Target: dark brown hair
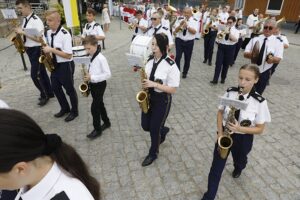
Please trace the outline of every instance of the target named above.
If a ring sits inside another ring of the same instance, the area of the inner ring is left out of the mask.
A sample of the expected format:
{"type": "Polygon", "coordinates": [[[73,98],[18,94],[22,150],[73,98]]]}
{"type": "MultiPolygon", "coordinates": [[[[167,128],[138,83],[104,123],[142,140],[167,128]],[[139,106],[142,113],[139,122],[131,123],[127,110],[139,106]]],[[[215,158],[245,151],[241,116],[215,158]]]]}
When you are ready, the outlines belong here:
{"type": "Polygon", "coordinates": [[[46,135],[35,121],[25,114],[19,111],[8,109],[0,109],[0,164],[0,173],[5,173],[10,171],[13,167],[13,166],[19,162],[28,162],[34,160],[39,157],[47,155],[51,157],[55,162],[74,177],[80,180],[87,188],[95,199],[96,200],[100,200],[100,184],[95,178],[91,176],[86,165],[80,156],[73,147],[61,141],[61,138],[56,134],[48,134],[46,135]],[[56,139],[51,141],[48,138],[56,139]]]}
{"type": "Polygon", "coordinates": [[[30,2],[27,0],[17,0],[15,4],[16,5],[22,4],[22,5],[26,6],[30,6],[30,2]]]}
{"type": "Polygon", "coordinates": [[[86,13],[91,14],[94,16],[96,16],[97,12],[93,9],[91,8],[87,8],[87,9],[86,13]]]}
{"type": "Polygon", "coordinates": [[[98,45],[98,41],[94,35],[89,35],[87,36],[83,39],[83,40],[82,44],[85,45],[90,44],[88,45],[97,46],[98,45]]]}
{"type": "Polygon", "coordinates": [[[243,65],[240,69],[241,70],[248,70],[253,72],[255,76],[255,78],[259,78],[260,74],[259,67],[255,64],[247,64],[243,65]]]}

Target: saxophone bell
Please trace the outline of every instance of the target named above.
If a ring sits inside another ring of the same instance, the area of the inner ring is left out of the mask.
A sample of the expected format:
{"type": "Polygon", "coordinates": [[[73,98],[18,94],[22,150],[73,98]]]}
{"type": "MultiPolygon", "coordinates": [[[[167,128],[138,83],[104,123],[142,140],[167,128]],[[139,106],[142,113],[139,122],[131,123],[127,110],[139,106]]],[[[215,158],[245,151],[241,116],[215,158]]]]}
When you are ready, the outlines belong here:
{"type": "MultiPolygon", "coordinates": [[[[143,89],[137,93],[136,97],[136,101],[138,102],[141,109],[144,114],[148,113],[150,107],[149,102],[149,95],[148,90],[149,89],[145,88],[143,89]]],[[[148,78],[147,77],[147,76],[144,68],[142,67],[138,70],[140,71],[141,81],[143,84],[143,80],[148,78]]]]}
{"type": "MultiPolygon", "coordinates": [[[[79,85],[79,90],[84,97],[88,97],[90,93],[90,89],[89,85],[87,81],[85,81],[79,85]]],[[[82,69],[83,77],[85,77],[87,73],[85,69],[85,65],[83,63],[82,65],[82,69]]]]}

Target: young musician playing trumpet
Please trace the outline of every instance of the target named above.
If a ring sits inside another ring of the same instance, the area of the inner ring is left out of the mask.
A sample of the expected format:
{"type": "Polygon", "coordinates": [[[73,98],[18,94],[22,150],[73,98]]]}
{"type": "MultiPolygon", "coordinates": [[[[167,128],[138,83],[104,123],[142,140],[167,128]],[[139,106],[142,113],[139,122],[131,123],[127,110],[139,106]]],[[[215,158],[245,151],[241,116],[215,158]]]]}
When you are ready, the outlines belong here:
{"type": "MultiPolygon", "coordinates": [[[[238,99],[248,104],[247,108],[244,110],[238,110],[234,112],[235,123],[231,123],[228,121],[230,110],[229,106],[219,105],[219,109],[217,115],[217,138],[221,137],[224,133],[225,129],[229,130],[233,143],[230,149],[233,158],[234,168],[232,175],[233,178],[238,178],[241,174],[242,170],[246,167],[247,161],[247,156],[251,150],[253,142],[253,136],[259,134],[263,133],[266,122],[270,122],[271,118],[266,100],[256,92],[254,86],[258,81],[260,73],[257,65],[251,64],[246,64],[239,69],[238,82],[239,87],[229,87],[223,97],[226,97],[232,99],[238,99]],[[242,87],[242,92],[240,95],[238,92],[242,87]]],[[[216,143],[214,148],[213,159],[208,178],[208,188],[201,200],[211,200],[215,199],[223,170],[225,166],[228,154],[223,160],[218,151],[218,143],[216,143]]]]}
{"type": "Polygon", "coordinates": [[[84,81],[89,82],[89,84],[93,101],[91,105],[91,111],[93,118],[93,123],[94,129],[91,133],[87,135],[88,138],[93,139],[101,135],[103,131],[111,126],[111,124],[106,111],[103,100],[103,96],[107,85],[106,80],[111,77],[111,72],[109,66],[105,57],[100,53],[100,49],[98,47],[97,40],[95,36],[88,36],[83,40],[83,44],[87,52],[92,58],[87,70],[89,72],[84,76],[84,81]],[[101,125],[101,119],[102,119],[105,124],[101,125]]]}

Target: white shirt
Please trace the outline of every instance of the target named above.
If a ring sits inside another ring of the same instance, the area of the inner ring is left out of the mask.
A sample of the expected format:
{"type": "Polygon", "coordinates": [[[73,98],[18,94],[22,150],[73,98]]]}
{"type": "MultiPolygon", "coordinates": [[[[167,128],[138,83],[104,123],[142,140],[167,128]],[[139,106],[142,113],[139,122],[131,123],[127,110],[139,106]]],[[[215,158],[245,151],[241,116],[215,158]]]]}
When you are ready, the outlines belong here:
{"type": "Polygon", "coordinates": [[[201,20],[202,16],[202,12],[197,11],[196,13],[193,13],[193,17],[196,18],[198,22],[201,20]]]}
{"type": "Polygon", "coordinates": [[[274,35],[275,37],[283,41],[281,42],[285,45],[289,46],[289,42],[286,36],[282,34],[278,34],[280,35],[274,35]]]}
{"type": "Polygon", "coordinates": [[[156,33],[156,34],[163,33],[168,37],[169,42],[169,46],[174,44],[173,38],[168,28],[167,27],[163,27],[160,23],[157,27],[154,27],[152,26],[146,33],[146,35],[151,37],[151,35],[152,37],[155,31],[155,28],[157,28],[158,29],[156,33]]]}
{"type": "MultiPolygon", "coordinates": [[[[39,30],[37,31],[43,34],[41,35],[44,35],[43,30],[44,32],[44,27],[43,23],[39,17],[33,13],[32,13],[23,19],[22,28],[33,28],[39,30]],[[27,23],[25,27],[26,18],[28,22],[27,23]]],[[[41,46],[41,44],[32,40],[27,37],[26,38],[25,47],[28,47],[41,46]]]]}
{"type": "MultiPolygon", "coordinates": [[[[277,39],[274,35],[269,36],[266,41],[265,50],[263,56],[262,64],[259,67],[260,73],[262,73],[267,70],[271,68],[273,65],[273,63],[269,64],[266,62],[266,58],[269,53],[270,53],[274,54],[272,55],[281,59],[283,58],[283,45],[281,41],[277,39]]],[[[259,40],[260,48],[260,50],[263,44],[265,36],[263,34],[259,36],[252,38],[248,44],[245,49],[245,53],[249,53],[253,51],[252,50],[257,40],[258,42],[259,40]]]]}
{"type": "Polygon", "coordinates": [[[223,12],[223,11],[219,13],[218,16],[218,17],[221,22],[221,23],[225,23],[226,24],[228,16],[229,18],[229,13],[227,12],[223,12]]]}
{"type": "Polygon", "coordinates": [[[91,77],[90,83],[96,83],[104,81],[110,78],[111,76],[111,72],[106,58],[101,53],[97,53],[99,54],[92,56],[94,57],[88,67],[88,69],[87,69],[91,77]]]}
{"type": "MultiPolygon", "coordinates": [[[[176,35],[176,37],[181,39],[185,41],[194,40],[195,38],[195,34],[190,33],[187,29],[185,37],[183,34],[183,31],[178,32],[176,35]]],[[[187,27],[194,29],[196,32],[198,29],[198,24],[196,19],[192,17],[190,17],[187,22],[187,27]]],[[[186,19],[181,17],[176,21],[175,26],[176,27],[180,26],[181,21],[185,20],[186,19]]]]}
{"type": "MultiPolygon", "coordinates": [[[[180,81],[180,72],[174,60],[167,56],[166,58],[161,61],[158,65],[156,70],[154,74],[154,81],[156,81],[161,80],[163,85],[166,85],[172,87],[179,87],[180,81]]],[[[152,59],[148,61],[145,67],[145,71],[149,80],[153,66],[154,59],[152,59]]],[[[154,91],[158,92],[162,92],[162,91],[155,88],[154,91]]]]}
{"type": "Polygon", "coordinates": [[[64,192],[67,197],[71,200],[95,200],[91,194],[83,183],[77,179],[71,176],[63,170],[55,163],[54,163],[52,167],[49,171],[38,184],[28,190],[25,188],[21,188],[18,194],[15,199],[16,200],[22,199],[23,200],[50,200],[58,194],[64,192]]]}
{"type": "MultiPolygon", "coordinates": [[[[271,118],[267,103],[267,99],[261,102],[256,99],[252,96],[249,96],[249,98],[247,98],[249,94],[246,94],[242,96],[244,96],[244,100],[242,100],[248,104],[247,109],[243,110],[241,108],[238,122],[240,123],[244,120],[250,120],[251,122],[250,128],[251,127],[255,127],[256,124],[263,124],[267,122],[271,122],[271,118]]],[[[225,126],[230,109],[228,106],[224,107],[223,105],[219,105],[218,109],[220,110],[224,110],[223,115],[223,126],[225,126]]],[[[228,91],[230,92],[226,92],[223,96],[224,97],[232,99],[238,99],[238,92],[236,91],[228,91]]]]}
{"type": "MultiPolygon", "coordinates": [[[[239,35],[239,31],[234,27],[236,26],[232,26],[230,30],[230,34],[236,38],[238,41],[239,35]]],[[[237,43],[237,40],[236,42],[229,40],[231,39],[225,40],[225,36],[222,40],[219,40],[219,43],[227,45],[233,45],[237,43]]],[[[219,32],[221,32],[220,30],[219,32]]]]}
{"type": "Polygon", "coordinates": [[[9,108],[9,107],[4,101],[0,99],[0,107],[1,109],[5,108],[9,108]]]}
{"type": "MultiPolygon", "coordinates": [[[[219,21],[218,20],[214,20],[214,22],[213,20],[211,25],[215,27],[218,27],[219,23],[219,21]]],[[[211,22],[211,18],[209,16],[206,18],[206,22],[203,24],[205,24],[203,28],[205,28],[205,26],[211,22]]],[[[216,31],[218,30],[212,29],[210,30],[212,31],[216,31]]]]}
{"type": "Polygon", "coordinates": [[[162,18],[161,21],[162,26],[168,28],[170,32],[170,21],[168,19],[162,18]]]}
{"type": "MultiPolygon", "coordinates": [[[[248,16],[246,23],[247,26],[250,27],[255,26],[258,22],[258,16],[259,15],[255,16],[252,14],[248,16]]],[[[253,31],[253,29],[249,29],[248,32],[247,36],[245,37],[250,38],[251,34],[253,31]]]]}
{"type": "Polygon", "coordinates": [[[94,21],[90,23],[86,23],[86,25],[85,25],[83,30],[82,37],[85,37],[89,35],[101,36],[105,37],[105,35],[100,25],[101,24],[99,24],[94,21]]]}
{"type": "MultiPolygon", "coordinates": [[[[142,17],[138,23],[140,27],[141,26],[145,28],[149,27],[148,26],[148,24],[147,20],[146,20],[143,18],[142,17]]],[[[144,31],[140,28],[138,28],[138,32],[136,34],[135,32],[135,28],[134,31],[134,35],[144,35],[144,31]]]]}
{"type": "MultiPolygon", "coordinates": [[[[56,35],[54,35],[54,38],[53,47],[59,49],[64,52],[68,54],[73,54],[72,49],[72,39],[70,33],[64,28],[62,27],[56,32],[51,31],[53,30],[48,30],[47,33],[47,38],[49,46],[51,46],[51,42],[52,42],[51,38],[51,34],[54,33],[56,33],[56,35]]],[[[57,61],[59,63],[71,61],[73,60],[73,56],[71,59],[67,59],[56,55],[57,61]]]]}

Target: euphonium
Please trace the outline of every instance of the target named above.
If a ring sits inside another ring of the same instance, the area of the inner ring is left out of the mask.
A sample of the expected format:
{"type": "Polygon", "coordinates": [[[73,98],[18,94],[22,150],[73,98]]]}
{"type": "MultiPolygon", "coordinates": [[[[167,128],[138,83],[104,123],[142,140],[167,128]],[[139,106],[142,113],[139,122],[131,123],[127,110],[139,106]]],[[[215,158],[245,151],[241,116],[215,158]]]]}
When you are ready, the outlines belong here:
{"type": "MultiPolygon", "coordinates": [[[[84,81],[83,83],[79,85],[79,89],[81,93],[84,97],[88,97],[90,93],[90,89],[87,81],[84,81]]],[[[85,77],[87,73],[85,67],[84,63],[82,66],[82,71],[83,77],[85,77]]]]}
{"type": "MultiPolygon", "coordinates": [[[[141,107],[143,113],[148,113],[148,112],[150,106],[149,105],[149,96],[148,89],[144,89],[140,91],[139,91],[136,96],[136,99],[140,106],[140,109],[141,107]]],[[[142,68],[144,67],[140,68],[140,71],[141,83],[143,83],[144,79],[147,79],[147,75],[144,68],[142,68]]]]}
{"type": "Polygon", "coordinates": [[[19,53],[25,53],[25,48],[24,43],[22,39],[20,34],[16,34],[16,37],[15,35],[12,39],[11,37],[11,42],[13,42],[15,47],[19,53]]]}
{"type": "MultiPolygon", "coordinates": [[[[238,109],[234,108],[236,107],[230,106],[230,110],[227,117],[226,124],[224,127],[223,135],[222,136],[218,138],[218,150],[221,158],[224,159],[227,157],[229,150],[231,147],[233,143],[233,141],[230,135],[230,131],[231,132],[227,126],[228,123],[235,123],[235,111],[238,109]]],[[[239,89],[238,95],[241,95],[243,90],[243,89],[241,86],[239,89]]]]}
{"type": "MultiPolygon", "coordinates": [[[[39,63],[44,64],[44,65],[49,72],[51,72],[55,70],[55,68],[52,58],[53,57],[49,54],[51,53],[44,53],[42,49],[41,51],[41,54],[39,58],[39,63]]],[[[43,39],[41,38],[40,37],[40,42],[42,46],[43,47],[47,46],[47,45],[43,39]]]]}

